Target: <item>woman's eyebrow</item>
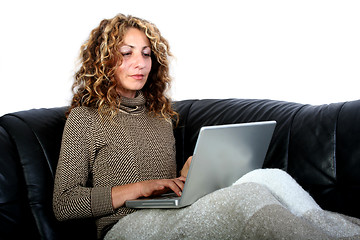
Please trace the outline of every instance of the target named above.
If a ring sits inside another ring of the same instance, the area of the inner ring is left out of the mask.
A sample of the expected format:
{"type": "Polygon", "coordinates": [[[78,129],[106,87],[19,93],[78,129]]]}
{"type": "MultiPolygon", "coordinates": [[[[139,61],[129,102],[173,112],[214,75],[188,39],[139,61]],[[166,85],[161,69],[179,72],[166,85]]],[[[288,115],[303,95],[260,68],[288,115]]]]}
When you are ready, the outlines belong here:
{"type": "Polygon", "coordinates": [[[134,46],[127,44],[125,44],[121,46],[121,48],[124,47],[136,48],[134,46]]]}
{"type": "MultiPolygon", "coordinates": [[[[127,46],[125,47],[129,47],[133,49],[133,48],[137,48],[134,46],[129,44],[125,44],[121,47],[127,46]]],[[[148,45],[144,46],[143,45],[142,49],[148,48],[152,48],[148,45]]]]}

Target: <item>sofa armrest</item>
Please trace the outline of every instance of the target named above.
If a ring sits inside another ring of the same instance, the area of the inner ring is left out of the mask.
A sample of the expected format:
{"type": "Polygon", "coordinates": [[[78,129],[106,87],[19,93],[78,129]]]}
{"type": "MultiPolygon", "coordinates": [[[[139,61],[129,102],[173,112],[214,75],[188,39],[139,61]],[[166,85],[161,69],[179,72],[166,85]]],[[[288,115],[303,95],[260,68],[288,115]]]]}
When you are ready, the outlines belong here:
{"type": "Polygon", "coordinates": [[[23,176],[21,167],[19,163],[16,148],[8,134],[3,127],[0,126],[0,233],[1,239],[20,239],[24,236],[37,236],[37,230],[31,227],[35,224],[34,223],[29,205],[27,201],[25,182],[23,176]]]}
{"type": "MultiPolygon", "coordinates": [[[[9,114],[5,115],[0,118],[0,125],[7,132],[9,140],[5,140],[13,143],[16,157],[10,156],[20,168],[19,174],[23,180],[26,195],[25,198],[26,203],[21,206],[26,206],[30,209],[31,214],[24,220],[33,231],[32,239],[75,239],[81,236],[87,239],[94,239],[96,234],[93,222],[91,228],[89,228],[89,221],[84,220],[78,221],[58,222],[55,217],[52,208],[52,199],[54,179],[61,143],[63,129],[66,120],[65,115],[66,107],[61,108],[41,109],[36,109],[9,114]]],[[[1,230],[4,227],[0,226],[1,230]]]]}

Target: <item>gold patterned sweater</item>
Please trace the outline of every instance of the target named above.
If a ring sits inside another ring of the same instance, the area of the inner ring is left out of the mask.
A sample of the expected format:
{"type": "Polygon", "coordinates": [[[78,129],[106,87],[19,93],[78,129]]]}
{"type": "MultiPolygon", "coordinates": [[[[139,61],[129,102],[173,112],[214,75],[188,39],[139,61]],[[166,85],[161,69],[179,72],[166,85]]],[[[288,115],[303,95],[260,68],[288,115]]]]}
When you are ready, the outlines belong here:
{"type": "Polygon", "coordinates": [[[101,118],[96,109],[85,107],[77,107],[72,110],[65,124],[59,160],[56,172],[53,199],[53,207],[55,215],[59,220],[93,217],[96,221],[98,237],[103,237],[108,230],[121,218],[135,211],[124,207],[114,210],[112,206],[111,193],[111,187],[118,185],[122,185],[151,179],[176,178],[175,142],[171,123],[162,118],[149,115],[145,107],[145,99],[141,92],[134,99],[122,98],[118,114],[111,120],[105,117],[101,118]]]}

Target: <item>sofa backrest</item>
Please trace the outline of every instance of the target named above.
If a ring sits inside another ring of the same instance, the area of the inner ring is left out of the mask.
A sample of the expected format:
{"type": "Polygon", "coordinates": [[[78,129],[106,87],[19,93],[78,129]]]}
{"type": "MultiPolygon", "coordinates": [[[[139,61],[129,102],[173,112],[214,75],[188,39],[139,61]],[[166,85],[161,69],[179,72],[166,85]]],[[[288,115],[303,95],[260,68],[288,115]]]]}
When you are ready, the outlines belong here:
{"type": "MultiPolygon", "coordinates": [[[[179,166],[192,154],[199,130],[202,126],[235,123],[271,120],[277,120],[277,125],[263,167],[283,169],[293,176],[315,199],[324,209],[335,211],[360,218],[360,190],[360,101],[355,101],[316,106],[272,100],[240,99],[210,99],[208,100],[187,100],[175,102],[174,108],[180,113],[180,123],[174,131],[177,150],[177,159],[179,166]]],[[[30,235],[32,239],[95,239],[96,234],[90,230],[94,223],[83,220],[59,223],[54,217],[51,206],[54,177],[65,119],[66,108],[38,109],[8,114],[0,118],[0,237],[15,239],[30,235]]]]}
{"type": "Polygon", "coordinates": [[[248,99],[207,99],[203,100],[192,100],[176,102],[176,108],[182,117],[178,127],[175,131],[177,142],[177,157],[183,162],[193,152],[198,132],[202,126],[235,123],[272,120],[276,120],[277,124],[264,164],[263,168],[280,168],[292,175],[303,188],[308,191],[323,208],[360,218],[360,173],[360,101],[354,101],[321,105],[315,106],[281,101],[248,99]]]}

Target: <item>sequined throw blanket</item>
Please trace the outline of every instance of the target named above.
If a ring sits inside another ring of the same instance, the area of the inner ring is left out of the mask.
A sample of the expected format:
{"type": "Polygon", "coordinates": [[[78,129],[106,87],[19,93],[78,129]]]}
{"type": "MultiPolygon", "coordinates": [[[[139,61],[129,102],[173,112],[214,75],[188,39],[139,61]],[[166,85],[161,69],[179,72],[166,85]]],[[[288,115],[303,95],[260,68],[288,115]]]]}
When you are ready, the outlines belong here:
{"type": "Polygon", "coordinates": [[[360,219],[353,218],[321,209],[311,197],[285,172],[275,169],[261,169],[249,173],[241,178],[232,186],[214,192],[200,199],[190,206],[182,209],[172,210],[155,209],[138,211],[120,220],[108,233],[105,239],[360,239],[360,219]]]}

